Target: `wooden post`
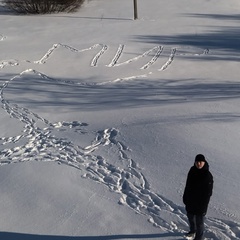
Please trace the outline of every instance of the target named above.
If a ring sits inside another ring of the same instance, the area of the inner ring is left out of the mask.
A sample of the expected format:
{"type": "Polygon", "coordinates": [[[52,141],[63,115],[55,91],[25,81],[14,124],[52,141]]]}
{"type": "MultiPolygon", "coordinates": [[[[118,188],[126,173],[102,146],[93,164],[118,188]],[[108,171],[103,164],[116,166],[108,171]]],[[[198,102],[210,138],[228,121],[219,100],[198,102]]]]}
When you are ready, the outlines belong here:
{"type": "Polygon", "coordinates": [[[138,17],[137,4],[137,0],[133,0],[134,10],[134,19],[135,21],[138,17]]]}

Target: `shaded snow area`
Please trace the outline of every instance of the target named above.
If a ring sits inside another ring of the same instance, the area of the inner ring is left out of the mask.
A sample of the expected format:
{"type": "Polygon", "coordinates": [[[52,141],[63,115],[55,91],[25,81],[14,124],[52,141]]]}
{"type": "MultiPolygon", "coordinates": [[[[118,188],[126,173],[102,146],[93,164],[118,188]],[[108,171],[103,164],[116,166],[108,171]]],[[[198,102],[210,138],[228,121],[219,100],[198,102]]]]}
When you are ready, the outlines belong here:
{"type": "Polygon", "coordinates": [[[240,74],[239,55],[240,49],[239,14],[240,4],[238,0],[160,0],[138,0],[138,19],[133,21],[133,0],[92,0],[86,2],[80,10],[74,14],[30,15],[22,16],[11,13],[0,4],[0,203],[0,238],[6,240],[26,240],[30,239],[53,240],[159,239],[180,240],[189,229],[182,197],[188,172],[197,154],[202,153],[207,157],[214,180],[214,189],[205,222],[205,240],[240,240],[240,176],[239,145],[240,89],[239,78],[240,74]]]}

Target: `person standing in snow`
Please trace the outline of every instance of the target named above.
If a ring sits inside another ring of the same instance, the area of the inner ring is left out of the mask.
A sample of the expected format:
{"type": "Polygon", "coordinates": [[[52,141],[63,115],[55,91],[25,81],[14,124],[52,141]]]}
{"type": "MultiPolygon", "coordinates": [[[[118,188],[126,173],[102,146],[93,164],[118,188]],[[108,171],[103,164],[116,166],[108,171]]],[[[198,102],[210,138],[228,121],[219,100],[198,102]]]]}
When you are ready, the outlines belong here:
{"type": "Polygon", "coordinates": [[[183,203],[185,204],[190,230],[186,236],[191,237],[195,236],[194,240],[202,240],[204,231],[204,218],[207,212],[208,205],[212,194],[213,186],[213,177],[209,169],[209,165],[205,158],[203,154],[198,154],[195,158],[194,166],[191,167],[188,173],[186,184],[183,196],[183,203]]]}

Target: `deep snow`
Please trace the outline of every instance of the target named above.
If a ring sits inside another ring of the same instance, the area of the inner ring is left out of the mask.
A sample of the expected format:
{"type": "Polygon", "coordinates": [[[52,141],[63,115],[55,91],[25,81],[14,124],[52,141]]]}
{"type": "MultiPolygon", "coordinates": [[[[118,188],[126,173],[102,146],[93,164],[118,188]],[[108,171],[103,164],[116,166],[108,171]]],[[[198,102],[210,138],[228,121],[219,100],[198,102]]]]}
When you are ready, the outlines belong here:
{"type": "Polygon", "coordinates": [[[10,13],[1,6],[0,51],[0,96],[1,100],[0,117],[0,213],[0,239],[155,239],[182,239],[183,232],[188,230],[182,196],[187,174],[196,154],[203,153],[209,162],[214,178],[214,190],[206,220],[206,239],[240,239],[240,222],[239,201],[240,197],[239,156],[239,73],[239,0],[177,0],[138,0],[139,20],[133,21],[132,0],[91,0],[79,12],[72,14],[58,14],[38,16],[21,16],[10,13]]]}

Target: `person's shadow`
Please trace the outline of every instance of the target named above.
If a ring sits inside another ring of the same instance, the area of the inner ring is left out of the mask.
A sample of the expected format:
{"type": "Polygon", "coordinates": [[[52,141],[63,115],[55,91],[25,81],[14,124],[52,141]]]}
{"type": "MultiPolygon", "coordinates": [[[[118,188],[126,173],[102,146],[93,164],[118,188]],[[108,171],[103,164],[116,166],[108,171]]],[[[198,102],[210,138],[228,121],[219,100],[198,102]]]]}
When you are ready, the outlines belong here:
{"type": "Polygon", "coordinates": [[[46,235],[30,234],[24,233],[4,232],[0,232],[0,239],[9,240],[104,240],[125,239],[149,239],[160,238],[175,237],[181,236],[181,234],[179,233],[169,233],[149,234],[122,234],[116,235],[96,236],[64,236],[50,235],[46,235]]]}

